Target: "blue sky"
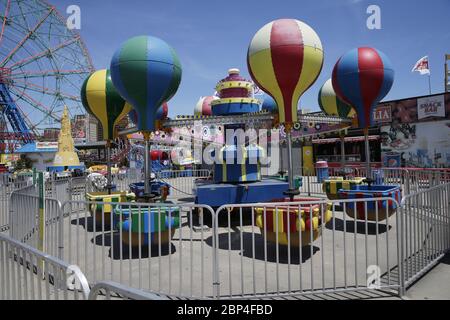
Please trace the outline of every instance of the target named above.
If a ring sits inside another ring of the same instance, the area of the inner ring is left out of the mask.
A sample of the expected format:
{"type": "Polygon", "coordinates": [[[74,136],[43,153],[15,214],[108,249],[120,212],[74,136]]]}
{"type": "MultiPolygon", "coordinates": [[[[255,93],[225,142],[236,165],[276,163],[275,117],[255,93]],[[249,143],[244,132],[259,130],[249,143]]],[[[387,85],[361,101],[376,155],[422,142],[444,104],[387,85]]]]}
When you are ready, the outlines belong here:
{"type": "Polygon", "coordinates": [[[230,0],[226,1],[208,0],[166,0],[162,1],[146,0],[52,0],[63,14],[70,4],[80,5],[82,16],[82,28],[80,32],[94,61],[95,67],[99,69],[108,67],[113,53],[124,41],[133,36],[146,34],[160,37],[166,41],[178,52],[183,68],[183,79],[177,94],[169,103],[169,115],[191,114],[199,97],[212,94],[217,81],[224,77],[229,68],[237,66],[245,77],[249,78],[246,62],[247,48],[255,32],[268,22],[281,18],[294,18],[305,22],[315,29],[322,41],[325,53],[325,63],[319,79],[301,98],[300,107],[318,111],[317,94],[321,86],[331,75],[332,68],[339,57],[348,50],[360,46],[372,46],[384,52],[391,58],[396,74],[394,86],[385,100],[428,94],[428,78],[410,71],[416,61],[424,55],[429,55],[432,75],[432,93],[444,92],[444,53],[450,53],[450,0],[431,0],[427,1],[407,0],[281,0],[274,1],[260,0],[230,0]],[[370,30],[366,27],[367,7],[372,4],[380,6],[382,30],[370,30]]]}

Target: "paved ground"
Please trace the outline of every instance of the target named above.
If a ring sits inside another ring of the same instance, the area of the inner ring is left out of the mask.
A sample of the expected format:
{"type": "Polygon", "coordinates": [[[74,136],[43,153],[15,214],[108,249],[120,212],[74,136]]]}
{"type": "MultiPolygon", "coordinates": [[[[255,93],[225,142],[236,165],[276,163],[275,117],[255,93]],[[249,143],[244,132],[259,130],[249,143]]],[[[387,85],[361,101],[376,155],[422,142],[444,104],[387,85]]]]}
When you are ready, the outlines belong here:
{"type": "Polygon", "coordinates": [[[441,261],[439,264],[423,277],[416,282],[406,293],[406,297],[410,299],[419,300],[450,300],[450,253],[448,253],[441,261]]]}
{"type": "MultiPolygon", "coordinates": [[[[214,257],[212,230],[196,231],[192,228],[189,209],[183,208],[182,228],[176,230],[171,245],[139,250],[123,244],[123,235],[105,228],[95,228],[88,209],[79,207],[72,215],[64,220],[64,248],[63,259],[79,266],[91,282],[102,280],[112,280],[138,288],[161,291],[168,294],[200,297],[211,296],[214,290],[213,260],[218,259],[219,271],[220,295],[226,297],[238,297],[262,294],[287,295],[277,299],[326,300],[369,299],[400,300],[393,291],[398,278],[395,267],[397,263],[396,230],[395,218],[379,224],[358,222],[350,218],[340,211],[335,212],[335,223],[329,223],[323,230],[323,234],[308,247],[301,249],[289,249],[267,242],[259,229],[245,221],[233,220],[230,226],[222,224],[218,230],[218,254],[214,257]],[[384,290],[363,290],[367,283],[367,267],[378,264],[384,290]],[[323,289],[341,288],[339,292],[329,293],[317,291],[323,289]],[[343,291],[346,289],[356,289],[356,291],[343,291]]],[[[450,259],[448,255],[442,262],[416,283],[407,291],[406,298],[415,299],[450,299],[450,259]]],[[[49,227],[47,234],[50,254],[58,255],[56,228],[49,227]]],[[[185,203],[191,202],[192,198],[182,192],[185,203]]],[[[423,243],[424,239],[418,239],[418,244],[423,243]]]]}

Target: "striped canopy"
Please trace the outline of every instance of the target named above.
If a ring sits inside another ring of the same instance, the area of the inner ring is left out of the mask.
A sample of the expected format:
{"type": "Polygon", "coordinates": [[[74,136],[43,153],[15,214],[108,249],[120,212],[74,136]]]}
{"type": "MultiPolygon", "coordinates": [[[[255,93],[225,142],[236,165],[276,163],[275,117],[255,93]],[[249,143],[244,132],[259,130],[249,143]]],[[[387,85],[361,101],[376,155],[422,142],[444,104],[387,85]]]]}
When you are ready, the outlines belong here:
{"type": "Polygon", "coordinates": [[[372,123],[373,118],[372,109],[377,104],[387,95],[393,85],[394,77],[394,71],[391,63],[388,57],[383,53],[377,49],[366,47],[351,49],[339,59],[334,68],[333,73],[332,82],[334,90],[341,99],[354,107],[358,117],[358,124],[360,128],[367,129],[372,123]]]}
{"type": "Polygon", "coordinates": [[[256,33],[249,46],[247,58],[248,68],[252,78],[259,88],[272,96],[278,105],[279,122],[289,126],[297,121],[297,105],[301,96],[316,80],[322,69],[324,57],[321,41],[315,31],[305,23],[294,19],[280,19],[267,24],[256,33]]]}
{"type": "Polygon", "coordinates": [[[110,140],[116,138],[116,134],[114,129],[117,124],[132,108],[119,94],[113,85],[109,70],[99,70],[88,77],[83,84],[81,91],[81,98],[85,109],[101,123],[103,130],[103,138],[106,140],[110,140]]]}
{"type": "Polygon", "coordinates": [[[177,55],[173,49],[164,41],[158,38],[149,36],[139,36],[126,41],[116,52],[111,62],[111,67],[112,81],[123,98],[124,98],[132,104],[138,115],[138,129],[145,132],[150,132],[155,130],[155,123],[158,108],[173,97],[179,86],[181,79],[182,69],[177,55]]]}
{"type": "Polygon", "coordinates": [[[319,92],[318,99],[320,109],[326,114],[332,116],[338,116],[344,118],[353,118],[356,114],[353,108],[349,105],[340,99],[336,94],[333,88],[331,78],[324,83],[319,92]]]}

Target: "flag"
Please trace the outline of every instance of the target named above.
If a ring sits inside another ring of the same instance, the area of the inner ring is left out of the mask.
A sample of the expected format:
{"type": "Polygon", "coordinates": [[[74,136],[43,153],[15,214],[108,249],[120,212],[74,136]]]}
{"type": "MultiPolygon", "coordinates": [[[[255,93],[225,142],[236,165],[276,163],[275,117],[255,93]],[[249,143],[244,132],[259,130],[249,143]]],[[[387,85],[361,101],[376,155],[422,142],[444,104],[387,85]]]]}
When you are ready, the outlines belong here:
{"type": "Polygon", "coordinates": [[[413,69],[412,68],[412,72],[418,71],[421,75],[426,75],[426,74],[430,75],[430,71],[429,66],[428,56],[426,56],[417,61],[413,69]]]}

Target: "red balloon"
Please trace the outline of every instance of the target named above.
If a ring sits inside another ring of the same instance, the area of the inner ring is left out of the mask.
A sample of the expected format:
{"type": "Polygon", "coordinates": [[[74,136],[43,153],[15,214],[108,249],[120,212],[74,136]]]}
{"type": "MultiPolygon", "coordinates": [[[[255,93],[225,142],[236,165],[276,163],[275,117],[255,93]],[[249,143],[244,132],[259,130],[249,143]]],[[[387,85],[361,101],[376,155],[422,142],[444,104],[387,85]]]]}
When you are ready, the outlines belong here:
{"type": "Polygon", "coordinates": [[[152,161],[156,161],[167,160],[168,158],[168,156],[167,152],[164,152],[160,150],[154,150],[150,152],[150,156],[152,161]]]}

